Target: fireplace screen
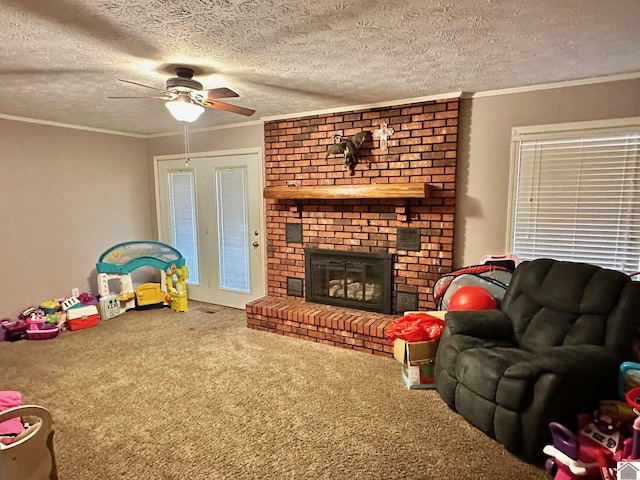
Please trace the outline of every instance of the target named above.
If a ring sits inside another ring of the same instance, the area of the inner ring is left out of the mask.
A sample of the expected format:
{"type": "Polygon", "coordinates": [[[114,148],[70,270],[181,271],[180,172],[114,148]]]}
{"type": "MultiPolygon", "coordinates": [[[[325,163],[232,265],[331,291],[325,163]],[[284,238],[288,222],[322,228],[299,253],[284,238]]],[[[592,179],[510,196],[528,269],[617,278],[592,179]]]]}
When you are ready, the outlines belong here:
{"type": "Polygon", "coordinates": [[[392,256],[388,254],[361,252],[351,252],[317,249],[305,249],[305,282],[306,288],[305,299],[310,302],[321,303],[384,313],[391,313],[391,286],[392,256]]]}

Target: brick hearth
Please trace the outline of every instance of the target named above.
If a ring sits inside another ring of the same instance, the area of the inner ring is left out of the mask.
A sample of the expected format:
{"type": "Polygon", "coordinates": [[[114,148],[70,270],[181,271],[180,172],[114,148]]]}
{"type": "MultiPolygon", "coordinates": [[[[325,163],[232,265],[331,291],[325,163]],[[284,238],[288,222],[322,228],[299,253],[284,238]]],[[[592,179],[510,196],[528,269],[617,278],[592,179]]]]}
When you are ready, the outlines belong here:
{"type": "Polygon", "coordinates": [[[271,297],[264,297],[246,305],[247,325],[250,328],[313,341],[325,344],[388,357],[393,356],[393,349],[384,336],[384,330],[395,317],[381,314],[310,303],[306,303],[302,300],[271,297]]]}

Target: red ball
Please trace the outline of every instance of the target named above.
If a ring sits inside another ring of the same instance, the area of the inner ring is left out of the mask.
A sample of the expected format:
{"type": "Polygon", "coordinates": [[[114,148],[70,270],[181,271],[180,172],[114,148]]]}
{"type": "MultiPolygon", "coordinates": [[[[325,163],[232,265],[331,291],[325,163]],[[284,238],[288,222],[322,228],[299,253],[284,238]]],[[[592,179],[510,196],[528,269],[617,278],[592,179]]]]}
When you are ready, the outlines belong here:
{"type": "Polygon", "coordinates": [[[498,307],[495,299],[491,293],[482,287],[475,285],[465,285],[457,289],[450,298],[449,305],[449,311],[456,311],[481,310],[495,309],[498,307]]]}

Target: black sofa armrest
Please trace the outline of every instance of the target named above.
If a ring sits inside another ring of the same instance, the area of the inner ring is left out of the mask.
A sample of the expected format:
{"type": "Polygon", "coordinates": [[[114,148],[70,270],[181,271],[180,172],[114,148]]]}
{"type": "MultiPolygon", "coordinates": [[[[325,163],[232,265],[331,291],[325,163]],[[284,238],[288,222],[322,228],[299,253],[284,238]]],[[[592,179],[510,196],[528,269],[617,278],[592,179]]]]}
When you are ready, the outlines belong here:
{"type": "Polygon", "coordinates": [[[501,310],[484,310],[482,311],[452,311],[447,313],[445,317],[446,325],[452,335],[460,334],[478,338],[492,340],[513,341],[513,327],[509,318],[501,310]]]}
{"type": "Polygon", "coordinates": [[[497,402],[506,408],[523,412],[523,427],[525,422],[525,410],[539,412],[531,418],[535,423],[526,428],[536,429],[535,425],[547,424],[551,421],[558,421],[567,425],[573,424],[577,414],[591,411],[596,408],[599,400],[617,398],[617,380],[621,359],[618,354],[601,346],[589,345],[551,347],[538,353],[531,360],[515,363],[506,369],[500,383],[496,396],[497,402]],[[530,392],[534,397],[529,397],[525,392],[530,392]]]}
{"type": "Polygon", "coordinates": [[[546,373],[552,373],[560,376],[589,379],[602,378],[609,376],[616,377],[622,358],[617,354],[604,347],[595,345],[577,345],[575,346],[562,346],[554,347],[541,351],[530,361],[513,364],[505,372],[505,376],[522,379],[537,378],[546,373]]]}

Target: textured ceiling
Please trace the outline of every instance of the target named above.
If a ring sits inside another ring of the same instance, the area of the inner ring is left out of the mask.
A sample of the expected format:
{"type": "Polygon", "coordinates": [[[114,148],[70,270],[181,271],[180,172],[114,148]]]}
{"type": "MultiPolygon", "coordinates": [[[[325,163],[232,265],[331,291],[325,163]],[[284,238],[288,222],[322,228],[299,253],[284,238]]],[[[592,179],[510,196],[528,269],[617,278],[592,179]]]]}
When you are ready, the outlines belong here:
{"type": "Polygon", "coordinates": [[[107,99],[111,96],[155,95],[155,91],[117,81],[119,77],[162,89],[171,72],[169,66],[179,64],[196,66],[203,75],[195,77],[207,88],[226,86],[241,94],[228,102],[257,110],[252,118],[208,108],[192,129],[237,123],[269,117],[457,92],[475,92],[640,72],[640,2],[634,0],[205,0],[0,0],[0,114],[144,135],[181,130],[180,124],[171,118],[160,99],[107,99]]]}

